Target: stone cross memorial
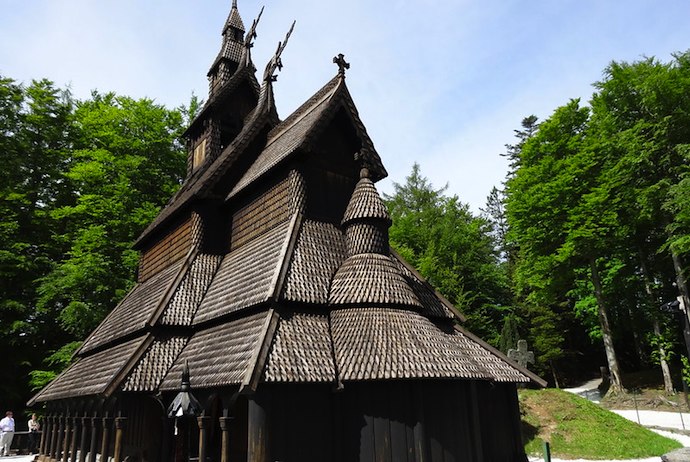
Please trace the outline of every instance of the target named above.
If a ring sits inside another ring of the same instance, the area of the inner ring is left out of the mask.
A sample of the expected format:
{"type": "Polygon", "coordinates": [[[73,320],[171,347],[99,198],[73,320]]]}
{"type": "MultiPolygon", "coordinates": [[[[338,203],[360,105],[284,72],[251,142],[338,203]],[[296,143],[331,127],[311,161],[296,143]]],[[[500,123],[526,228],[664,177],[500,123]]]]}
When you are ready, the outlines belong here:
{"type": "Polygon", "coordinates": [[[527,340],[518,340],[517,345],[517,349],[510,349],[508,352],[508,357],[514,361],[519,365],[526,368],[528,363],[534,363],[535,360],[533,351],[528,351],[527,340]]]}

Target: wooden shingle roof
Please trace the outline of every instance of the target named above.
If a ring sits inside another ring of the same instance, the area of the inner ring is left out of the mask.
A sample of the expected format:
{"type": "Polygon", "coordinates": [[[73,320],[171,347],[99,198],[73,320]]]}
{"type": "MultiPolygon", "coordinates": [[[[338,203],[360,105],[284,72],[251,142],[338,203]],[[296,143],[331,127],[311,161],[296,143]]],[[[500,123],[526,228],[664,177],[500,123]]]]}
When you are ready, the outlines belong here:
{"type": "Polygon", "coordinates": [[[263,373],[263,380],[267,382],[334,382],[336,378],[329,328],[328,314],[302,313],[289,313],[281,317],[263,373]]]}
{"type": "Polygon", "coordinates": [[[284,121],[271,130],[265,147],[254,163],[237,183],[228,195],[228,199],[233,197],[241,191],[293,155],[300,148],[307,146],[325,126],[338,109],[345,108],[362,144],[362,154],[371,167],[371,177],[377,181],[385,177],[387,173],[361,121],[342,76],[336,76],[326,84],[284,121]]]}
{"type": "Polygon", "coordinates": [[[169,337],[155,340],[150,346],[127,377],[122,388],[125,391],[156,391],[161,382],[188,341],[188,337],[184,336],[171,336],[169,337]]]}
{"type": "Polygon", "coordinates": [[[161,390],[176,390],[179,386],[185,361],[189,363],[191,383],[192,388],[206,388],[244,383],[251,371],[256,354],[255,350],[260,346],[262,335],[271,316],[270,312],[266,311],[222,324],[218,326],[197,332],[189,341],[177,359],[160,386],[161,390]]]}
{"type": "Polygon", "coordinates": [[[111,386],[118,375],[132,358],[137,350],[142,347],[147,339],[145,335],[117,345],[110,349],[79,359],[30,400],[29,404],[71,397],[103,394],[111,386]]]}
{"type": "Polygon", "coordinates": [[[277,279],[284,256],[284,249],[290,237],[290,221],[286,221],[248,243],[226,255],[194,319],[194,324],[202,323],[268,301],[273,295],[276,288],[277,279]]]}
{"type": "Polygon", "coordinates": [[[145,328],[149,320],[162,301],[165,295],[170,289],[171,284],[182,268],[182,262],[170,266],[142,283],[137,284],[130,292],[113,310],[86,340],[78,352],[82,354],[125,336],[132,334],[145,328]]]}
{"type": "Polygon", "coordinates": [[[402,276],[398,267],[388,256],[374,253],[354,255],[345,260],[333,278],[329,295],[329,304],[333,306],[338,305],[370,305],[374,304],[410,306],[420,308],[421,304],[402,276]]]}
{"type": "MultiPolygon", "coordinates": [[[[429,319],[415,312],[400,309],[375,307],[377,308],[349,308],[332,310],[331,316],[334,350],[341,381],[416,378],[455,378],[495,380],[508,375],[508,371],[487,368],[472,346],[464,342],[464,338],[448,325],[445,329],[433,324],[429,319]]],[[[526,382],[530,379],[508,366],[513,381],[526,382]]]]}
{"type": "Polygon", "coordinates": [[[305,220],[302,225],[295,249],[293,253],[283,292],[283,299],[291,301],[326,305],[332,278],[338,268],[346,258],[346,251],[343,233],[338,227],[332,224],[309,220],[305,220]]]}

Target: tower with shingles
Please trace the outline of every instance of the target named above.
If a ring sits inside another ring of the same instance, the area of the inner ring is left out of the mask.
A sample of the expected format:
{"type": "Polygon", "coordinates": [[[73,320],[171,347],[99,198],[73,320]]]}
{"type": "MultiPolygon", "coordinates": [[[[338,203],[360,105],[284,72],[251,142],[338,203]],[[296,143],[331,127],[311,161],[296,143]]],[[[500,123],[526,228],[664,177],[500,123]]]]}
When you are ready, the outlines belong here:
{"type": "MultiPolygon", "coordinates": [[[[185,363],[189,364],[191,389],[204,407],[203,433],[193,425],[192,453],[202,450],[213,461],[523,461],[516,383],[543,382],[461,327],[464,317],[388,246],[390,216],[374,184],[388,174],[360,118],[345,81],[346,64],[340,55],[338,73],[284,121],[279,119],[273,96],[274,76],[285,41],[258,82],[250,52],[258,21],[246,32],[235,1],[223,29],[221,50],[209,70],[209,99],[185,133],[188,144],[188,175],[180,189],[134,244],[141,253],[138,283],[79,348],[74,364],[31,400],[45,403],[50,414],[127,416],[128,424],[120,434],[119,455],[148,460],[170,460],[182,442],[165,410],[178,390],[185,363]]],[[[115,453],[112,441],[99,441],[104,450],[115,453]]]]}

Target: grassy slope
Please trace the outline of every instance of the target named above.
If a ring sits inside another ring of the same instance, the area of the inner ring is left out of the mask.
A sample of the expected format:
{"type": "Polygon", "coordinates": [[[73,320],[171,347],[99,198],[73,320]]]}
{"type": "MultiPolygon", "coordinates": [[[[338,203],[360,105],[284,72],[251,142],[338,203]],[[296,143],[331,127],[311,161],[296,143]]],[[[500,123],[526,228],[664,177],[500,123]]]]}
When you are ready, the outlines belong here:
{"type": "Polygon", "coordinates": [[[541,454],[544,440],[550,442],[552,455],[561,458],[610,459],[624,459],[654,457],[681,447],[680,443],[661,436],[639,425],[606,410],[599,406],[573,394],[554,389],[543,390],[520,390],[520,399],[525,447],[528,454],[541,454]]]}

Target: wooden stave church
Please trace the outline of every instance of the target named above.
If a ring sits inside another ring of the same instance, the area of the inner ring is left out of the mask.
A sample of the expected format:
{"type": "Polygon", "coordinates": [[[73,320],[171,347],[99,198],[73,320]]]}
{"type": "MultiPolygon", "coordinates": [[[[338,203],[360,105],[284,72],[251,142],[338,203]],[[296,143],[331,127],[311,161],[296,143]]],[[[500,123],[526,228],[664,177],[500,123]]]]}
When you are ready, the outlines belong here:
{"type": "Polygon", "coordinates": [[[464,317],[388,245],[390,217],[373,184],[387,175],[345,84],[345,61],[338,56],[339,73],[282,122],[273,99],[273,80],[291,29],[258,82],[250,53],[259,17],[246,32],[235,1],[222,32],[222,48],[209,71],[209,99],[185,133],[188,149],[188,173],[183,185],[134,245],[141,253],[137,284],[81,346],[72,365],[28,403],[45,403],[47,415],[38,458],[43,461],[95,462],[97,453],[121,459],[180,460],[178,424],[165,412],[180,389],[184,367],[188,364],[190,388],[204,409],[192,427],[191,452],[216,461],[524,461],[516,386],[520,383],[545,383],[458,325],[464,317]]]}

